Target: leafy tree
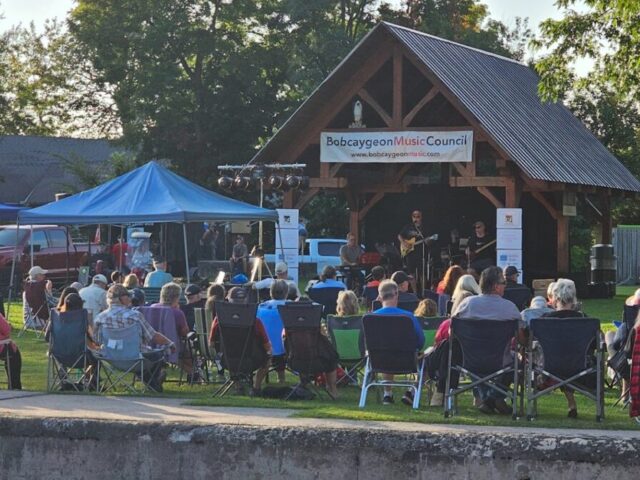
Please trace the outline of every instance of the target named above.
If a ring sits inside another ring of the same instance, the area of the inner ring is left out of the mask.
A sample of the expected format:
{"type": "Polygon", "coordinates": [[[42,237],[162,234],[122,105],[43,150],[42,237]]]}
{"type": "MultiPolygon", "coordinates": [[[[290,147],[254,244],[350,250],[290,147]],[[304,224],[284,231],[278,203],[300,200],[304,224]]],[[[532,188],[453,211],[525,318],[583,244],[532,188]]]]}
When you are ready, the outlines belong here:
{"type": "Polygon", "coordinates": [[[96,187],[108,181],[124,174],[134,169],[138,166],[136,162],[135,155],[129,152],[114,152],[107,161],[99,165],[89,162],[83,157],[73,154],[66,158],[61,158],[62,168],[73,175],[78,180],[72,184],[66,184],[62,186],[65,192],[72,193],[77,193],[84,190],[96,187]]]}

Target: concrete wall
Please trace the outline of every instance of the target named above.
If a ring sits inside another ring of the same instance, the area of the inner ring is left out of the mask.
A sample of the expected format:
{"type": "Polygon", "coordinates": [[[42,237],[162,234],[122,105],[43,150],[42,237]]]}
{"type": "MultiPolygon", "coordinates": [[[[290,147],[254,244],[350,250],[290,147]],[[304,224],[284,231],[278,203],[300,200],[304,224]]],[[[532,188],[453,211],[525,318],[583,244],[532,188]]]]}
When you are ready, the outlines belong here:
{"type": "Polygon", "coordinates": [[[102,422],[98,421],[2,418],[0,422],[0,479],[130,479],[164,478],[267,479],[428,479],[556,479],[637,479],[640,460],[640,435],[607,437],[605,432],[599,437],[561,432],[556,436],[533,434],[525,429],[512,433],[489,434],[482,432],[425,434],[346,429],[263,428],[244,426],[185,427],[167,424],[102,422]]]}

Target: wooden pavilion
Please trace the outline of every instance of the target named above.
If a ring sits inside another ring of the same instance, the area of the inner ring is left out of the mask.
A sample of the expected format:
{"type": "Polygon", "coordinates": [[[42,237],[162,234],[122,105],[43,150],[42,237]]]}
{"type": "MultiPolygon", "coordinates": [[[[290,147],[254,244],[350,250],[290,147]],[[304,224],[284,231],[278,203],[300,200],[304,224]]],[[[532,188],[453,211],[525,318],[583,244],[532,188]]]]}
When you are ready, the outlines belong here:
{"type": "Polygon", "coordinates": [[[400,224],[407,223],[412,208],[421,208],[439,226],[431,225],[432,229],[455,226],[462,221],[467,229],[474,219],[495,219],[495,207],[523,207],[525,221],[523,246],[525,269],[541,273],[569,273],[569,219],[566,208],[578,196],[601,225],[601,242],[611,242],[611,195],[632,195],[640,191],[640,183],[561,103],[542,103],[537,94],[538,77],[530,68],[516,61],[388,23],[381,23],[370,32],[317,88],[251,161],[259,163],[306,163],[311,187],[303,193],[290,191],[285,193],[284,208],[301,208],[312,198],[324,190],[342,190],[346,196],[350,212],[350,228],[356,235],[377,238],[382,226],[389,225],[390,231],[383,233],[392,240],[400,224]],[[391,160],[385,163],[320,162],[321,132],[376,132],[473,131],[472,156],[470,162],[418,163],[391,160]],[[362,125],[354,124],[354,104],[358,100],[362,105],[362,125]]]}

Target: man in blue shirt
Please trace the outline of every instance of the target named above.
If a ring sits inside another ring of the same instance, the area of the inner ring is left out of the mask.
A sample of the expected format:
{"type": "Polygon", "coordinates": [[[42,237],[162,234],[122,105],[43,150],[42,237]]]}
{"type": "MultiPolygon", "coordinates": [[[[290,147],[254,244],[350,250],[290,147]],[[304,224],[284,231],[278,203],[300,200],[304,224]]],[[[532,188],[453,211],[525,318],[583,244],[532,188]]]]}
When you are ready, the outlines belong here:
{"type": "Polygon", "coordinates": [[[271,300],[266,301],[259,305],[257,312],[257,316],[262,323],[268,336],[272,346],[272,365],[276,371],[279,383],[285,383],[285,376],[286,354],[283,342],[283,323],[277,306],[285,304],[289,288],[287,282],[282,279],[276,279],[271,283],[270,290],[271,300]]]}
{"type": "Polygon", "coordinates": [[[167,266],[167,261],[160,257],[155,257],[153,263],[154,271],[148,274],[145,279],[144,287],[150,287],[161,288],[166,284],[171,283],[173,279],[172,275],[166,272],[167,266]]]}
{"type": "MultiPolygon", "coordinates": [[[[412,319],[416,336],[416,351],[420,351],[424,344],[425,338],[421,326],[413,313],[397,307],[399,295],[398,285],[391,280],[385,280],[380,283],[378,289],[379,297],[382,302],[382,307],[372,313],[377,314],[394,316],[399,315],[407,316],[412,319]]],[[[383,404],[388,405],[393,403],[393,394],[390,386],[384,388],[383,404]]],[[[383,374],[383,379],[393,383],[394,378],[393,374],[383,374]]],[[[402,402],[405,403],[405,398],[412,403],[412,399],[409,398],[406,392],[402,402]]]]}

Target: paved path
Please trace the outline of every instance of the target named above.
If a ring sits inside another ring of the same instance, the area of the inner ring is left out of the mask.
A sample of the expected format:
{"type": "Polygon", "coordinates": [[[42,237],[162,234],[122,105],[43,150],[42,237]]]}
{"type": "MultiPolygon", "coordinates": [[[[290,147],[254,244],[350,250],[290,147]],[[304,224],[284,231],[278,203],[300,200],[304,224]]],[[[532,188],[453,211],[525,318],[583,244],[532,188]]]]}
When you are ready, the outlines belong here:
{"type": "Polygon", "coordinates": [[[185,400],[177,398],[125,397],[50,394],[35,392],[16,392],[0,390],[0,416],[11,417],[71,419],[88,419],[130,422],[173,423],[187,425],[240,425],[274,427],[299,427],[331,429],[358,429],[449,434],[478,432],[528,435],[539,434],[554,436],[583,436],[612,437],[621,439],[630,438],[640,438],[640,431],[582,430],[573,429],[569,430],[511,427],[497,427],[458,425],[441,425],[401,422],[363,421],[328,419],[294,418],[295,410],[289,409],[218,407],[198,407],[186,405],[185,400]]]}

